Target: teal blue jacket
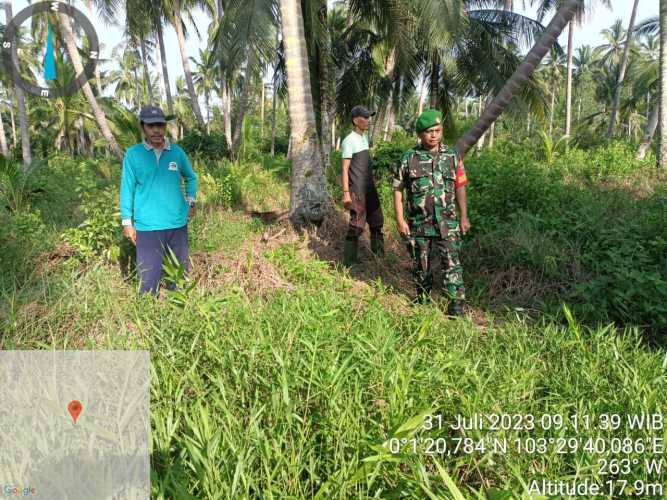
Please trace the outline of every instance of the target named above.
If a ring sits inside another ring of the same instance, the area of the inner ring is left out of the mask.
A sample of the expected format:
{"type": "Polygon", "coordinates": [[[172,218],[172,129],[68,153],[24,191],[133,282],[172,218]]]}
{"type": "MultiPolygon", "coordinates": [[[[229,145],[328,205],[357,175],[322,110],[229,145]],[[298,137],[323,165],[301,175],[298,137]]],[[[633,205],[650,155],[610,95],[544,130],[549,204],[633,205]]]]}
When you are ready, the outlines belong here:
{"type": "Polygon", "coordinates": [[[179,145],[167,143],[159,155],[151,146],[144,142],[128,148],[124,158],[120,194],[120,206],[123,225],[132,225],[139,231],[174,229],[187,225],[189,202],[196,200],[197,186],[197,177],[185,152],[179,145]],[[184,180],[185,194],[183,189],[182,178],[184,180]]]}

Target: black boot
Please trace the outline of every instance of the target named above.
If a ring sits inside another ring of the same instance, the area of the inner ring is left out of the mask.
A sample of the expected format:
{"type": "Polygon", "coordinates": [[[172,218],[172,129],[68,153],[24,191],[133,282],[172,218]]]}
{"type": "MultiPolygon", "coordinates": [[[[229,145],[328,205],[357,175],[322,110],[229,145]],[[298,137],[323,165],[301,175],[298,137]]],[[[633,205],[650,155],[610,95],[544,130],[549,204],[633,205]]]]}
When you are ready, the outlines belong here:
{"type": "Polygon", "coordinates": [[[371,239],[370,243],[371,247],[371,252],[376,256],[380,257],[384,255],[384,242],[383,235],[381,231],[372,231],[371,234],[371,239]]]}
{"type": "Polygon", "coordinates": [[[464,315],[464,301],[455,299],[449,302],[448,309],[448,315],[458,317],[464,315]]]}
{"type": "Polygon", "coordinates": [[[358,250],[358,239],[345,239],[344,245],[343,266],[350,267],[357,264],[358,250]]]}

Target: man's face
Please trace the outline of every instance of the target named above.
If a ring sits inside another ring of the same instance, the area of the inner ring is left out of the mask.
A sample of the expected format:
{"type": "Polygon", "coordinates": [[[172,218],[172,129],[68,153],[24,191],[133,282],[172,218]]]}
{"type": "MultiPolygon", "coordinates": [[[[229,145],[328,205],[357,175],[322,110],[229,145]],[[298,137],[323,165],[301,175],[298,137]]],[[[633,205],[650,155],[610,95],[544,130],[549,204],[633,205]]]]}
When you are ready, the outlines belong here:
{"type": "Polygon", "coordinates": [[[360,130],[365,131],[369,129],[370,119],[362,116],[360,116],[353,119],[353,124],[357,126],[360,130]]]}
{"type": "Polygon", "coordinates": [[[164,143],[166,130],[166,123],[154,123],[150,124],[144,123],[143,128],[144,133],[149,143],[156,145],[160,145],[164,143]]]}
{"type": "Polygon", "coordinates": [[[422,146],[426,149],[432,149],[436,147],[440,142],[442,137],[442,125],[437,125],[419,133],[419,137],[421,141],[422,146]]]}

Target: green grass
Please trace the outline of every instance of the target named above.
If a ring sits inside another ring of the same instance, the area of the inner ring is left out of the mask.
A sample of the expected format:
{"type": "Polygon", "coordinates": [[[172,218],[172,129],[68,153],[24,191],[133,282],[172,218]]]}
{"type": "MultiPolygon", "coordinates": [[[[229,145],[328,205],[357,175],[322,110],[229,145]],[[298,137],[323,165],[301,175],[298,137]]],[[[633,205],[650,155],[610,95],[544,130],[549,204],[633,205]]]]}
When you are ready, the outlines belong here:
{"type": "MultiPolygon", "coordinates": [[[[582,429],[541,429],[539,416],[585,414],[596,420],[605,414],[667,413],[665,401],[667,358],[663,349],[647,343],[639,327],[595,324],[561,306],[559,315],[538,316],[487,308],[472,319],[448,320],[436,306],[412,306],[408,297],[392,292],[379,280],[363,284],[308,253],[306,241],[297,239],[269,246],[256,242],[266,227],[229,208],[246,192],[234,185],[226,193],[222,188],[232,165],[199,165],[210,173],[209,194],[191,228],[193,252],[235,256],[248,244],[244,267],[271,266],[289,286],[252,292],[237,283],[212,289],[184,288],[163,300],[136,297],[133,282],[125,282],[113,257],[89,247],[92,253],[56,258],[44,269],[41,254],[23,256],[21,271],[3,278],[0,323],[2,349],[147,349],[151,351],[152,498],[369,498],[482,498],[491,491],[509,491],[512,498],[522,497],[530,480],[579,478],[606,481],[599,473],[599,459],[640,459],[623,478],[665,484],[667,473],[649,476],[642,460],[654,457],[649,452],[591,454],[580,449],[570,452],[516,453],[515,440],[525,445],[532,439],[666,437],[665,431],[582,429]],[[457,432],[448,428],[424,430],[425,415],[440,415],[450,425],[458,414],[468,417],[476,413],[534,415],[538,420],[537,429],[457,432]],[[508,439],[508,453],[495,453],[490,449],[432,456],[423,451],[428,439],[462,443],[460,439],[508,439]],[[404,444],[398,454],[389,451],[403,440],[415,439],[417,453],[404,444]]],[[[563,183],[550,190],[544,182],[552,173],[510,166],[532,186],[509,196],[499,188],[491,198],[477,192],[477,234],[468,243],[467,253],[479,258],[492,247],[504,252],[495,269],[520,264],[526,270],[542,269],[542,284],[557,282],[566,239],[558,231],[569,222],[567,211],[551,218],[544,215],[569,192],[581,213],[623,205],[608,198],[586,211],[587,196],[563,183]],[[507,232],[511,219],[490,217],[504,200],[517,200],[533,219],[521,218],[514,232],[507,232]]],[[[37,228],[51,256],[68,219],[41,211],[37,221],[22,224],[37,228]]],[[[473,304],[482,309],[489,298],[491,283],[471,269],[473,304]]],[[[98,241],[97,234],[108,237],[103,214],[96,214],[89,225],[78,234],[81,242],[98,241]]],[[[285,167],[278,165],[247,183],[276,183],[285,190],[285,167]]],[[[15,227],[17,215],[6,216],[7,228],[23,240],[0,240],[17,251],[34,236],[22,235],[15,227]]],[[[79,196],[69,219],[74,226],[84,220],[90,203],[79,196]]],[[[502,175],[490,165],[502,156],[479,158],[477,174],[502,175]]],[[[662,219],[647,217],[640,227],[647,233],[662,219]]],[[[637,213],[654,214],[657,207],[636,205],[637,213]]],[[[25,213],[29,220],[37,218],[36,203],[25,213]]],[[[95,189],[114,187],[113,176],[95,189]]],[[[77,175],[96,180],[86,168],[77,175]]],[[[600,234],[601,221],[587,237],[600,234]]],[[[64,197],[61,203],[75,203],[75,199],[64,197]]],[[[653,195],[660,196],[659,182],[653,195]]],[[[39,203],[57,203],[46,198],[39,203]]]]}

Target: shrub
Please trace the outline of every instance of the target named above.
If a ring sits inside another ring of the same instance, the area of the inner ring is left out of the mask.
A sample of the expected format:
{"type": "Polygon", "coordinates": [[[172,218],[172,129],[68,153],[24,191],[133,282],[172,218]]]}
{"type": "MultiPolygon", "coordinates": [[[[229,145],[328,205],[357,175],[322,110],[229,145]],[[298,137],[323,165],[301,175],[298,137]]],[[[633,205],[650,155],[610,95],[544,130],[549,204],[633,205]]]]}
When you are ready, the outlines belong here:
{"type": "Polygon", "coordinates": [[[119,223],[118,198],[118,190],[114,185],[103,190],[85,197],[84,201],[80,207],[86,219],[77,227],[66,229],[62,237],[65,241],[76,249],[79,258],[86,261],[98,257],[114,262],[118,259],[121,234],[121,227],[119,223]]]}
{"type": "Polygon", "coordinates": [[[179,145],[191,156],[198,156],[207,159],[214,160],[218,160],[229,156],[229,147],[223,134],[213,132],[208,134],[204,131],[199,129],[192,129],[186,133],[181,141],[179,141],[179,145]]]}
{"type": "Polygon", "coordinates": [[[654,331],[667,330],[667,265],[664,260],[667,250],[667,214],[664,209],[665,196],[658,188],[652,196],[639,198],[627,189],[650,175],[644,169],[646,163],[634,161],[630,145],[615,142],[590,151],[573,148],[556,159],[552,167],[534,159],[533,151],[512,146],[503,146],[468,160],[469,192],[469,210],[473,233],[467,242],[466,263],[478,282],[486,282],[499,290],[487,290],[489,298],[524,306],[542,307],[545,302],[549,310],[557,311],[561,302],[570,302],[572,311],[588,322],[609,321],[638,325],[654,331]]]}

